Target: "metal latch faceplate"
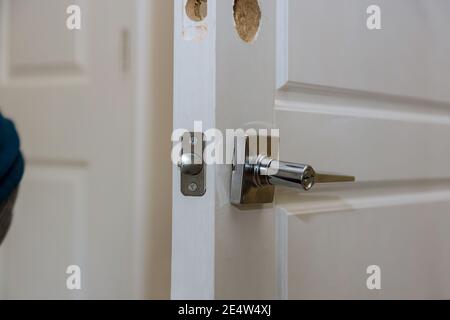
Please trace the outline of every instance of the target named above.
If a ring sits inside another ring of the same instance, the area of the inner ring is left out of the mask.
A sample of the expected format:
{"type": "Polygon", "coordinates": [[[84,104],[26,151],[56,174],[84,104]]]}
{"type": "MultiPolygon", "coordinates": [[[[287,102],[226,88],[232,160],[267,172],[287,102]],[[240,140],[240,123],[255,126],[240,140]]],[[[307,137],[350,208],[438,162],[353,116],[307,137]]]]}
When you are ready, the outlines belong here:
{"type": "Polygon", "coordinates": [[[186,132],[182,137],[181,141],[182,147],[180,160],[178,164],[181,172],[181,192],[184,196],[193,197],[202,197],[206,192],[206,168],[203,156],[205,145],[204,133],[199,132],[186,132]]]}

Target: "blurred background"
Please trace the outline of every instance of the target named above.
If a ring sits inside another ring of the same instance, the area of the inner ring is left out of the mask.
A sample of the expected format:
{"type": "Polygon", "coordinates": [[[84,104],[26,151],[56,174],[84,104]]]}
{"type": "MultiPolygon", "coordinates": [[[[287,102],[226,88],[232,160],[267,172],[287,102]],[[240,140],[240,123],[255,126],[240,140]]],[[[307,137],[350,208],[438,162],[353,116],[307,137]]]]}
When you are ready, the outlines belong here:
{"type": "Polygon", "coordinates": [[[7,299],[136,298],[170,298],[171,185],[170,136],[172,129],[172,1],[148,0],[0,0],[0,106],[2,114],[14,120],[22,138],[22,149],[26,158],[26,171],[20,190],[12,227],[0,251],[0,299],[7,299]],[[66,268],[74,264],[81,268],[82,290],[68,290],[66,286],[66,268]],[[77,5],[81,10],[81,30],[67,29],[67,7],[77,5]]]}

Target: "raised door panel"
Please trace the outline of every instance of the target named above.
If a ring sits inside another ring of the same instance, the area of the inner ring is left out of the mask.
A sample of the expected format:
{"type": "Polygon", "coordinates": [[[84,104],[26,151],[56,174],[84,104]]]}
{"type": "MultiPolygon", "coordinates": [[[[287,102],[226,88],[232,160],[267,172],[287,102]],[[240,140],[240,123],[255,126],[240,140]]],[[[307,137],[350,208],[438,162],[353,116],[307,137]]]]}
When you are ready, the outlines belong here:
{"type": "MultiPolygon", "coordinates": [[[[69,265],[79,265],[82,271],[87,267],[86,262],[87,257],[86,224],[88,216],[87,205],[87,173],[85,167],[36,165],[32,164],[27,167],[27,173],[20,189],[20,199],[15,210],[14,222],[9,235],[4,244],[5,250],[4,272],[8,278],[4,280],[5,290],[5,299],[56,299],[83,298],[82,291],[71,291],[66,288],[67,275],[65,271],[69,265]]],[[[83,281],[82,285],[87,283],[83,281]]]]}
{"type": "Polygon", "coordinates": [[[442,299],[450,297],[450,276],[448,272],[450,265],[450,237],[448,233],[450,222],[448,215],[450,207],[449,201],[405,205],[400,207],[392,206],[345,210],[326,214],[300,215],[288,217],[289,254],[287,264],[288,273],[286,297],[293,299],[442,299]],[[381,290],[368,290],[366,283],[368,278],[367,267],[375,264],[381,268],[381,290]]]}
{"type": "Polygon", "coordinates": [[[450,223],[450,168],[450,103],[449,89],[450,47],[445,38],[449,30],[447,24],[449,13],[447,1],[378,1],[382,14],[382,30],[368,30],[366,26],[367,10],[372,1],[315,1],[281,1],[278,10],[278,83],[282,85],[275,100],[275,122],[280,131],[280,156],[283,160],[310,164],[320,171],[354,174],[358,180],[355,184],[319,186],[309,193],[279,188],[276,199],[278,211],[277,238],[279,295],[288,298],[448,298],[450,285],[445,271],[450,261],[445,252],[449,240],[445,230],[450,223]],[[382,273],[382,291],[370,290],[366,287],[366,268],[371,265],[380,265],[382,273]]]}
{"type": "Polygon", "coordinates": [[[76,32],[68,30],[66,26],[66,8],[73,4],[83,6],[82,17],[88,16],[88,8],[84,0],[72,1],[67,0],[57,1],[53,0],[33,1],[21,0],[17,1],[3,0],[0,3],[0,13],[1,17],[0,28],[2,51],[0,57],[2,61],[0,65],[3,81],[7,83],[19,79],[25,80],[29,78],[56,77],[69,77],[80,76],[85,69],[86,59],[86,40],[84,32],[76,32]]]}
{"type": "Polygon", "coordinates": [[[359,90],[442,101],[450,101],[450,67],[448,63],[450,52],[448,13],[450,9],[450,3],[445,0],[430,1],[422,0],[401,0],[397,1],[381,0],[375,2],[368,0],[345,0],[337,2],[328,0],[311,1],[307,0],[288,1],[287,23],[289,30],[289,37],[285,44],[289,58],[289,65],[284,79],[293,82],[359,90]],[[368,30],[366,22],[369,16],[366,12],[367,8],[375,3],[381,10],[381,30],[368,30]]]}

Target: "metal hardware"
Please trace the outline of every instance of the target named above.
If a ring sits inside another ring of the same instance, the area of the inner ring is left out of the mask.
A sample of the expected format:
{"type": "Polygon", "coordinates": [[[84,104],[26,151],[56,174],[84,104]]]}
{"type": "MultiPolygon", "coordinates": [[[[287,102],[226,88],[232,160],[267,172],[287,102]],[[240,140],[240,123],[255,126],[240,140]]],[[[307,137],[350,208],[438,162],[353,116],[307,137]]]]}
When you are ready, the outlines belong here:
{"type": "Polygon", "coordinates": [[[195,132],[187,132],[182,137],[181,144],[182,142],[182,152],[180,160],[178,164],[181,174],[181,191],[183,195],[191,197],[198,197],[203,196],[206,192],[206,167],[203,160],[203,154],[205,147],[204,137],[203,133],[195,132]]]}
{"type": "MultiPolygon", "coordinates": [[[[277,185],[302,189],[306,191],[310,190],[318,183],[347,182],[354,182],[356,177],[331,174],[318,173],[309,165],[285,162],[274,159],[271,155],[274,148],[272,145],[273,141],[270,137],[262,137],[267,140],[267,152],[262,152],[257,148],[252,148],[257,151],[251,151],[250,145],[250,137],[237,137],[235,143],[234,163],[233,167],[231,189],[231,202],[236,205],[245,204],[258,204],[273,203],[275,187],[277,185]],[[239,157],[242,161],[238,161],[239,157]]],[[[258,137],[257,142],[260,143],[261,137],[258,137]]]]}

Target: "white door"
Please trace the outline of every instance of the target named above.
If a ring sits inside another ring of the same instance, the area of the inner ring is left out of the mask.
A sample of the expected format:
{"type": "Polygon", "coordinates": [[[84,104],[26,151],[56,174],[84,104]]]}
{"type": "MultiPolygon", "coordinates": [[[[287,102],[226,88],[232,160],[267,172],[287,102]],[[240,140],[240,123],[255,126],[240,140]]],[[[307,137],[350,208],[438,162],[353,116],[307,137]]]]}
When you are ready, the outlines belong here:
{"type": "Polygon", "coordinates": [[[3,113],[15,121],[22,139],[22,146],[26,159],[26,172],[20,191],[12,228],[1,250],[0,263],[0,298],[119,298],[168,297],[170,255],[170,196],[166,196],[171,185],[166,181],[170,172],[169,157],[159,165],[159,172],[149,171],[149,158],[170,152],[155,148],[161,143],[156,138],[170,135],[170,80],[171,22],[172,7],[159,2],[108,0],[103,1],[77,0],[0,0],[0,105],[3,113]],[[66,287],[67,267],[75,264],[81,268],[81,290],[70,290],[66,287]],[[66,26],[68,5],[78,5],[81,10],[81,30],[69,30],[66,26]]]}
{"type": "Polygon", "coordinates": [[[207,193],[203,198],[183,197],[179,190],[179,171],[174,168],[174,184],[172,294],[173,298],[280,298],[299,299],[322,298],[340,299],[353,298],[450,298],[450,292],[450,164],[450,25],[450,5],[448,1],[406,0],[397,1],[325,0],[208,0],[208,16],[202,21],[191,21],[186,13],[183,0],[175,0],[175,127],[192,130],[194,120],[203,121],[203,130],[213,127],[220,129],[271,127],[280,129],[280,158],[285,161],[310,164],[317,170],[355,175],[357,183],[318,185],[308,192],[278,187],[273,205],[238,207],[230,205],[230,188],[231,166],[208,166],[207,193]],[[242,41],[251,39],[258,14],[258,5],[262,13],[256,39],[250,43],[242,41]]]}

